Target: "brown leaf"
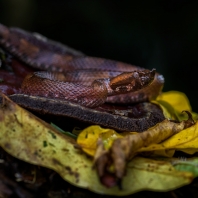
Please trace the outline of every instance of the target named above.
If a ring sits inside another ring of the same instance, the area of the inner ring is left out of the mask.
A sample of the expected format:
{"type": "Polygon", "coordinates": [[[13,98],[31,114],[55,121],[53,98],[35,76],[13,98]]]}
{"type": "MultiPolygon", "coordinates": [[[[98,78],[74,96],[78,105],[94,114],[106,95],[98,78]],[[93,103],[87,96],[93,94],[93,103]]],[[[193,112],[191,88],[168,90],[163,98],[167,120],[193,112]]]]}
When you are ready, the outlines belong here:
{"type": "MultiPolygon", "coordinates": [[[[98,150],[96,153],[97,153],[97,160],[95,156],[95,160],[97,165],[97,169],[100,170],[100,177],[102,172],[104,175],[107,171],[109,172],[110,167],[114,166],[114,174],[116,178],[121,179],[122,179],[125,174],[126,164],[126,163],[134,157],[139,149],[143,147],[149,146],[150,144],[159,143],[171,136],[179,132],[185,128],[188,127],[193,124],[192,120],[190,115],[190,117],[187,121],[183,121],[179,123],[177,123],[167,120],[167,119],[153,127],[141,133],[131,134],[133,135],[127,135],[123,138],[116,139],[113,143],[113,144],[109,151],[104,155],[108,155],[108,161],[102,161],[102,156],[99,158],[98,150]],[[100,163],[96,161],[100,159],[100,163]],[[103,167],[103,171],[101,170],[103,167]]],[[[98,148],[101,148],[101,144],[100,147],[98,148]]]]}

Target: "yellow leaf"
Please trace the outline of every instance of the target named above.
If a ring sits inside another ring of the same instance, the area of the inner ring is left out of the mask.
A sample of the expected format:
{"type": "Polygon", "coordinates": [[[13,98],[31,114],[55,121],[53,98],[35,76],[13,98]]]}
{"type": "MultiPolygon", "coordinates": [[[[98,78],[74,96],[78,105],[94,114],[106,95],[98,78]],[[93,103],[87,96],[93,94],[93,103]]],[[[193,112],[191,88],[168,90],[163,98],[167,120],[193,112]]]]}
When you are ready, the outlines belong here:
{"type": "Polygon", "coordinates": [[[176,111],[181,112],[184,110],[188,111],[192,111],[190,104],[190,103],[187,97],[184,93],[176,91],[168,91],[170,92],[165,92],[159,95],[156,100],[159,101],[161,100],[164,101],[168,102],[176,111]]]}
{"type": "Polygon", "coordinates": [[[132,176],[130,180],[129,180],[124,177],[123,184],[123,189],[127,186],[132,186],[130,187],[136,191],[145,190],[164,191],[168,191],[182,186],[184,182],[184,181],[188,183],[188,182],[192,181],[193,177],[194,177],[192,173],[186,172],[180,172],[175,169],[169,162],[150,159],[138,157],[136,157],[132,161],[131,160],[127,166],[127,176],[131,175],[132,176]]]}
{"type": "Polygon", "coordinates": [[[17,158],[21,159],[30,163],[50,168],[54,170],[60,174],[64,179],[75,185],[83,187],[87,187],[90,181],[89,180],[97,180],[97,176],[91,167],[93,163],[87,159],[85,155],[81,153],[73,147],[77,144],[74,139],[60,133],[53,127],[17,105],[5,97],[3,100],[3,103],[0,108],[0,146],[6,151],[17,158]],[[88,179],[86,175],[87,173],[91,175],[90,179],[88,179]]]}
{"type": "Polygon", "coordinates": [[[165,117],[170,119],[177,120],[181,121],[187,118],[186,114],[182,114],[182,111],[188,111],[192,113],[194,119],[197,120],[198,118],[198,114],[192,112],[192,109],[189,101],[187,97],[184,93],[176,91],[168,91],[170,92],[165,92],[159,95],[156,100],[152,101],[152,102],[157,104],[160,105],[163,111],[165,117]]]}
{"type": "Polygon", "coordinates": [[[116,139],[122,136],[117,133],[112,129],[104,129],[97,125],[93,125],[93,126],[88,127],[81,132],[78,136],[77,141],[78,145],[81,147],[84,152],[92,156],[94,156],[97,146],[97,142],[99,137],[101,137],[102,138],[104,142],[105,148],[109,148],[111,145],[114,139],[116,139]]]}
{"type": "Polygon", "coordinates": [[[176,113],[174,108],[167,102],[162,100],[155,100],[151,102],[154,103],[160,106],[163,112],[165,118],[172,120],[176,120],[178,119],[177,117],[177,113],[176,113]]]}

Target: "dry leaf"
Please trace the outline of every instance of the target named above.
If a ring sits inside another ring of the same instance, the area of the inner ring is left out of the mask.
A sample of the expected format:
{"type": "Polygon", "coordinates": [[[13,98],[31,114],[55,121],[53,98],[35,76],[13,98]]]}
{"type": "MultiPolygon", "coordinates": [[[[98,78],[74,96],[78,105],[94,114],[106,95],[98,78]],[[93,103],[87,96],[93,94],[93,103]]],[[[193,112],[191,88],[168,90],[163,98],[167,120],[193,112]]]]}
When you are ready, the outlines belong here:
{"type": "Polygon", "coordinates": [[[187,121],[183,121],[179,123],[175,123],[168,120],[164,120],[164,121],[151,128],[144,132],[131,135],[126,135],[125,137],[116,139],[113,143],[111,147],[108,152],[104,152],[101,145],[99,146],[99,150],[96,151],[95,160],[95,164],[99,175],[104,185],[109,186],[111,185],[103,178],[109,173],[113,174],[115,179],[113,180],[118,181],[123,178],[126,172],[126,165],[129,160],[131,160],[142,147],[146,147],[152,144],[159,143],[171,136],[179,132],[191,123],[191,118],[187,121]],[[107,159],[109,160],[102,160],[107,159]],[[112,169],[113,166],[113,171],[112,169]]]}
{"type": "Polygon", "coordinates": [[[163,142],[159,144],[152,144],[147,147],[140,148],[138,152],[152,151],[167,150],[181,150],[185,152],[191,154],[195,154],[193,153],[198,152],[198,122],[196,122],[195,125],[185,129],[173,136],[163,142]]]}

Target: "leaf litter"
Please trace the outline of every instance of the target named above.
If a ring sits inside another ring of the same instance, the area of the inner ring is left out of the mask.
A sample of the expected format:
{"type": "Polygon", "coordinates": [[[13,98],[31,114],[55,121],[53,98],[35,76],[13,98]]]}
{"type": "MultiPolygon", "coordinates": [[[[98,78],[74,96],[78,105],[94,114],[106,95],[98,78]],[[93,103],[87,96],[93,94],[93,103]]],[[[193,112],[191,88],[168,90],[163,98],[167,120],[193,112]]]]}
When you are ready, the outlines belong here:
{"type": "MultiPolygon", "coordinates": [[[[0,123],[1,127],[0,144],[3,149],[12,155],[20,159],[36,165],[47,167],[54,170],[61,175],[62,178],[74,185],[79,187],[86,188],[97,193],[120,196],[131,194],[143,190],[164,191],[168,191],[190,183],[197,175],[197,158],[189,159],[184,163],[180,160],[172,158],[175,150],[181,150],[192,154],[198,150],[197,137],[197,123],[189,127],[189,120],[192,123],[191,117],[188,121],[183,120],[185,117],[178,111],[183,110],[192,111],[187,101],[185,109],[179,108],[176,104],[168,104],[170,98],[161,96],[154,102],[161,105],[166,115],[174,115],[180,122],[173,122],[167,119],[153,127],[142,133],[127,133],[119,134],[113,130],[109,129],[103,129],[99,126],[92,126],[82,131],[78,136],[77,141],[69,136],[61,134],[58,130],[17,105],[4,96],[3,104],[0,109],[0,123]],[[139,154],[146,154],[152,153],[155,158],[148,157],[140,157],[139,154]],[[166,155],[162,155],[171,150],[169,158],[158,158],[166,155]],[[93,157],[94,161],[95,169],[93,169],[93,157]],[[171,110],[166,106],[171,107],[171,110]]],[[[179,92],[172,92],[178,96],[177,100],[181,100],[179,92]]],[[[197,114],[191,112],[195,120],[197,114]]]]}

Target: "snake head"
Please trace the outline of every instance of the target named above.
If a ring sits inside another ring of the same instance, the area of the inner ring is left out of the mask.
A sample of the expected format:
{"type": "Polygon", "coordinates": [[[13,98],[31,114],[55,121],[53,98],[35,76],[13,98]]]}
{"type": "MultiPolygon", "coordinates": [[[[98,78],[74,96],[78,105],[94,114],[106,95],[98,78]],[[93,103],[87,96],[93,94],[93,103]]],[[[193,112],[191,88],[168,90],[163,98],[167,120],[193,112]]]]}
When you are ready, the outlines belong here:
{"type": "Polygon", "coordinates": [[[129,92],[133,92],[141,89],[145,87],[150,85],[153,81],[155,77],[156,70],[154,69],[150,70],[141,70],[130,72],[124,72],[117,76],[112,78],[110,81],[110,86],[114,91],[115,93],[120,94],[129,92]]]}

